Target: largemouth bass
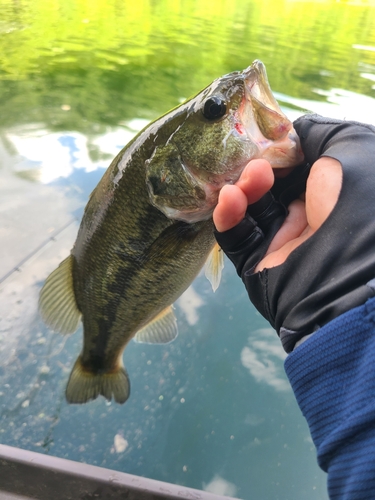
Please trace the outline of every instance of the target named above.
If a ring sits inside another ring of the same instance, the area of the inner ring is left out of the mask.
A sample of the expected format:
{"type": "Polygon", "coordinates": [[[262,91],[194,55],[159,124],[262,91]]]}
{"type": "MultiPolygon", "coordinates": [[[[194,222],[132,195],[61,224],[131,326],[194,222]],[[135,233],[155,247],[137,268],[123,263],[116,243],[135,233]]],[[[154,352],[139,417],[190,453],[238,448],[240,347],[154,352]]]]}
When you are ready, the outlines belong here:
{"type": "Polygon", "coordinates": [[[220,253],[214,239],[212,213],[223,185],[236,182],[246,164],[253,158],[265,158],[276,168],[292,167],[301,162],[302,156],[298,138],[291,123],[281,111],[270,90],[264,65],[257,60],[243,72],[233,72],[216,80],[195,96],[147,126],[118,154],[91,195],[86,207],[75,244],[70,254],[48,278],[41,292],[39,305],[42,318],[49,327],[64,334],[75,332],[82,317],[84,336],[83,349],[72,370],[66,389],[66,400],[71,403],[84,403],[101,395],[122,404],[129,398],[130,384],[122,359],[124,348],[133,337],[140,342],[163,343],[172,341],[177,336],[177,324],[171,305],[188,287],[208,260],[208,274],[216,287],[221,272],[220,253]]]}

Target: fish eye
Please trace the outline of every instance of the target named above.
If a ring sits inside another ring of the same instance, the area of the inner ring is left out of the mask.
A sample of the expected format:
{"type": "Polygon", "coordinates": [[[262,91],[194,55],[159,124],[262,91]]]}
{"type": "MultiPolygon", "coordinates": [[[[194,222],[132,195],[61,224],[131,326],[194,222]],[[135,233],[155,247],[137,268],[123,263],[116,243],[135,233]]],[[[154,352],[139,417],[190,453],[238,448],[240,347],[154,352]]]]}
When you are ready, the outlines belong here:
{"type": "Polygon", "coordinates": [[[204,116],[209,120],[213,120],[218,119],[225,115],[227,107],[227,105],[225,101],[222,97],[218,96],[212,96],[207,99],[205,103],[202,111],[204,116]]]}

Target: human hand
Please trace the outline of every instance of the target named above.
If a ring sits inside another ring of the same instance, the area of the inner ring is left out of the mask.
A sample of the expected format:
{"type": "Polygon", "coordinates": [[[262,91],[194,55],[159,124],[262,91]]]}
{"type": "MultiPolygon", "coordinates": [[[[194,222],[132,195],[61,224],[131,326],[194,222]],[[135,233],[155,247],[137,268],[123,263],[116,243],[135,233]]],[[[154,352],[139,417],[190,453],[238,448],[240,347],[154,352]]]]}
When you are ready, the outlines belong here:
{"type": "MultiPolygon", "coordinates": [[[[340,162],[332,158],[322,157],[315,162],[310,171],[306,187],[306,192],[302,199],[296,199],[288,207],[288,214],[283,224],[272,240],[264,257],[256,266],[254,272],[256,272],[282,264],[293,250],[316,232],[330,214],[337,201],[342,183],[342,170],[340,162]]],[[[274,175],[271,165],[265,159],[251,160],[244,170],[238,182],[234,185],[225,185],[220,192],[218,203],[213,214],[213,219],[217,231],[224,232],[239,224],[244,217],[248,206],[258,201],[272,186],[274,182],[274,175]]]]}
{"type": "Polygon", "coordinates": [[[375,294],[375,253],[373,249],[375,238],[375,128],[368,125],[328,119],[314,115],[301,117],[294,123],[307,163],[281,179],[275,177],[269,164],[263,160],[257,160],[249,163],[236,185],[223,187],[214,214],[217,241],[234,264],[246,287],[251,301],[277,331],[287,352],[292,351],[297,341],[324,325],[339,315],[363,303],[375,294]],[[293,184],[300,174],[307,180],[303,189],[298,191],[293,184]],[[301,191],[305,191],[305,197],[299,198],[301,191]],[[288,215],[282,204],[288,207],[288,215]]]}

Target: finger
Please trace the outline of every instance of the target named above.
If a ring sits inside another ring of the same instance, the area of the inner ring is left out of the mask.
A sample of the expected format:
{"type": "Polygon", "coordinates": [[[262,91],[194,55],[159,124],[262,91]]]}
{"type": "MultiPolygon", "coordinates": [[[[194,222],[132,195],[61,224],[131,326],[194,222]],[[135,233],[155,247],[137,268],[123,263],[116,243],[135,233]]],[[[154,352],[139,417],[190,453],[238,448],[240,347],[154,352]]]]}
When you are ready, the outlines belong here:
{"type": "Polygon", "coordinates": [[[307,219],[309,224],[314,231],[320,227],[330,214],[337,202],[342,184],[342,168],[340,162],[332,158],[326,157],[322,157],[313,164],[307,181],[306,194],[306,205],[307,219]]]}
{"type": "Polygon", "coordinates": [[[267,160],[261,159],[257,159],[249,162],[246,166],[236,184],[246,195],[248,205],[255,203],[273,186],[274,180],[274,174],[271,165],[267,160]]]}
{"type": "Polygon", "coordinates": [[[305,203],[301,200],[296,200],[289,205],[289,215],[271,243],[266,255],[258,265],[255,270],[257,272],[267,268],[271,268],[281,264],[286,260],[290,253],[315,233],[331,213],[337,202],[340,192],[342,184],[342,166],[337,160],[327,157],[322,157],[313,164],[307,182],[305,197],[305,203]]]}
{"type": "Polygon", "coordinates": [[[218,204],[215,209],[213,215],[215,227],[220,232],[230,229],[236,225],[243,219],[248,205],[256,202],[273,186],[274,178],[272,168],[268,161],[260,159],[249,161],[236,184],[224,186],[220,192],[219,197],[218,204]]]}
{"type": "Polygon", "coordinates": [[[222,232],[230,229],[238,224],[244,217],[247,207],[247,197],[241,189],[235,185],[226,185],[220,190],[218,202],[213,213],[213,219],[217,231],[222,232]]]}
{"type": "Polygon", "coordinates": [[[256,267],[255,272],[261,271],[265,268],[271,268],[283,263],[292,251],[296,248],[303,242],[310,237],[313,232],[307,223],[307,220],[305,208],[305,203],[300,200],[294,200],[289,206],[289,213],[282,226],[273,239],[265,256],[256,267]]]}
{"type": "Polygon", "coordinates": [[[267,254],[277,251],[290,241],[300,237],[303,232],[307,229],[308,225],[305,207],[305,203],[297,198],[288,206],[288,215],[279,230],[276,234],[269,247],[267,254]]]}

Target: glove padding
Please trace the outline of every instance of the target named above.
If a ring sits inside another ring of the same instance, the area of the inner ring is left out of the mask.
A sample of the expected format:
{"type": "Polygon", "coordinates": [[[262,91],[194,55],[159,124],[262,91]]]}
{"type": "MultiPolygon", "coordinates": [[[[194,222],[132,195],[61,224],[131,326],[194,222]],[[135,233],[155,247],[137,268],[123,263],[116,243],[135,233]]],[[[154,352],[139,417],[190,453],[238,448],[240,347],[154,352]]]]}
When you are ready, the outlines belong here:
{"type": "MultiPolygon", "coordinates": [[[[363,303],[375,293],[375,261],[375,128],[365,124],[328,119],[315,115],[305,115],[293,124],[299,136],[306,161],[305,167],[297,167],[292,174],[281,181],[277,181],[272,189],[275,198],[273,203],[285,206],[300,194],[311,165],[322,156],[334,158],[341,163],[343,171],[342,187],[336,206],[321,227],[307,240],[295,249],[281,265],[254,274],[254,268],[264,255],[269,245],[285,217],[280,209],[277,216],[268,218],[262,231],[263,235],[256,248],[253,240],[248,234],[240,241],[236,239],[234,247],[228,244],[231,230],[238,236],[238,228],[244,221],[234,228],[224,233],[216,233],[218,242],[234,263],[247,289],[250,299],[258,310],[271,324],[279,334],[286,352],[292,351],[297,341],[316,330],[341,314],[363,303]]],[[[259,231],[258,217],[256,213],[253,219],[255,230],[259,231]]],[[[246,218],[253,212],[250,205],[246,218]]]]}

